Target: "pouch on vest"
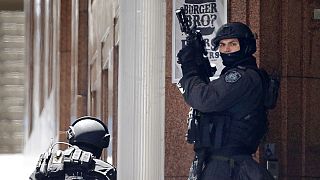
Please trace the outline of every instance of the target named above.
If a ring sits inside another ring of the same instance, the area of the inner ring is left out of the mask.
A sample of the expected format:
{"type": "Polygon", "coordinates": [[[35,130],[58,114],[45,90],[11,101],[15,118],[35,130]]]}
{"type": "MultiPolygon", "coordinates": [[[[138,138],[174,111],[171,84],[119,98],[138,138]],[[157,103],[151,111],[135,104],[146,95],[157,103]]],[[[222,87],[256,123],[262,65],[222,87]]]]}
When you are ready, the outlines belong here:
{"type": "Polygon", "coordinates": [[[263,81],[264,97],[264,107],[267,109],[271,109],[275,108],[277,102],[278,94],[280,86],[280,77],[277,75],[273,75],[275,74],[270,75],[263,69],[259,69],[259,71],[258,72],[261,77],[263,81]]]}
{"type": "MultiPolygon", "coordinates": [[[[36,179],[54,179],[58,180],[63,179],[86,179],[82,177],[89,176],[93,178],[96,176],[90,176],[94,170],[94,162],[92,153],[80,149],[76,146],[71,146],[67,149],[63,151],[61,150],[53,151],[53,146],[62,142],[57,142],[49,148],[49,150],[40,156],[40,158],[37,164],[35,175],[36,179]]],[[[104,178],[99,178],[102,179],[104,178]]]]}
{"type": "MultiPolygon", "coordinates": [[[[271,109],[275,108],[277,102],[278,94],[280,86],[280,76],[275,74],[268,74],[264,69],[258,68],[254,66],[248,66],[246,67],[254,70],[258,73],[262,80],[263,90],[264,97],[263,98],[263,104],[266,109],[271,109]]],[[[243,69],[243,67],[240,68],[243,69]]]]}
{"type": "Polygon", "coordinates": [[[63,169],[64,171],[64,156],[63,151],[59,150],[55,151],[57,152],[52,153],[48,166],[47,170],[48,174],[48,176],[54,177],[55,176],[60,176],[64,174],[63,169]]]}

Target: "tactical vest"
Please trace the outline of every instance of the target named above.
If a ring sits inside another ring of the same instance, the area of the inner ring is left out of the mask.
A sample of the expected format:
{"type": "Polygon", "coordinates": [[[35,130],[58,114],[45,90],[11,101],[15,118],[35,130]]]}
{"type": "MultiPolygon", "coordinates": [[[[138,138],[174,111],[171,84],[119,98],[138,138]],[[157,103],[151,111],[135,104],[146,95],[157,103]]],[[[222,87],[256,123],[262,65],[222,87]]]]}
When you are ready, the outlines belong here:
{"type": "MultiPolygon", "coordinates": [[[[260,143],[268,129],[267,110],[274,107],[277,99],[279,86],[279,81],[275,81],[275,79],[269,77],[267,73],[257,68],[247,67],[256,71],[259,75],[261,77],[263,89],[261,103],[257,108],[249,112],[244,106],[233,107],[231,111],[220,113],[200,113],[199,130],[200,134],[198,140],[195,144],[195,148],[207,148],[213,154],[227,155],[246,154],[250,154],[255,153],[260,143]]],[[[243,70],[247,70],[243,67],[239,67],[243,70]]]]}
{"type": "Polygon", "coordinates": [[[267,131],[268,126],[267,121],[266,114],[264,110],[260,111],[256,110],[241,118],[225,114],[218,114],[214,115],[212,114],[208,114],[202,115],[200,122],[200,134],[199,141],[195,143],[195,148],[207,148],[213,154],[226,155],[251,154],[255,152],[261,140],[267,131]]]}
{"type": "Polygon", "coordinates": [[[57,180],[72,179],[85,179],[92,180],[94,179],[109,180],[108,175],[112,176],[115,171],[114,169],[109,169],[108,172],[100,172],[95,170],[95,161],[94,157],[91,152],[84,151],[80,149],[76,146],[72,146],[65,150],[64,151],[58,150],[53,153],[51,149],[40,156],[39,160],[36,167],[35,176],[36,179],[53,179],[57,180]]]}

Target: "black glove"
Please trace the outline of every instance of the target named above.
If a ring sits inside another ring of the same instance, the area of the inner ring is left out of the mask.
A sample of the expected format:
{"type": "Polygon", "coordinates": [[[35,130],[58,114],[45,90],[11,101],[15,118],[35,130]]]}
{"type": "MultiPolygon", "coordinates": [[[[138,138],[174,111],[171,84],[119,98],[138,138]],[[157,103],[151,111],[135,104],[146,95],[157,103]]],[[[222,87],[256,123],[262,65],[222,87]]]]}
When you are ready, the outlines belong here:
{"type": "Polygon", "coordinates": [[[197,61],[200,61],[200,59],[202,56],[202,54],[198,48],[194,48],[194,46],[190,46],[188,45],[186,46],[180,50],[177,56],[178,58],[178,63],[181,64],[181,65],[183,76],[189,75],[191,72],[191,74],[198,73],[198,68],[197,61]]]}
{"type": "Polygon", "coordinates": [[[181,49],[178,53],[177,55],[178,59],[178,64],[184,64],[189,63],[193,61],[195,64],[197,60],[197,58],[201,58],[201,53],[199,49],[194,47],[194,46],[187,45],[181,49]]]}
{"type": "Polygon", "coordinates": [[[181,65],[182,72],[183,76],[195,75],[199,75],[199,70],[197,69],[199,69],[197,65],[194,63],[188,62],[190,63],[185,63],[181,65]]]}

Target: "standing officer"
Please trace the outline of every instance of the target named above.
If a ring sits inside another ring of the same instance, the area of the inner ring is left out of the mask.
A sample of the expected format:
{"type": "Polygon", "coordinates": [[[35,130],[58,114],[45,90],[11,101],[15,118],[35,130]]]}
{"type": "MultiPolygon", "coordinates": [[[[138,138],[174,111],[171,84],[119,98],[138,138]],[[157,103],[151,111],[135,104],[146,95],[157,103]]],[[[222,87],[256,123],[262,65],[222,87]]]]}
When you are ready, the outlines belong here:
{"type": "Polygon", "coordinates": [[[195,154],[204,158],[204,164],[200,168],[200,180],[232,180],[236,179],[257,180],[273,179],[266,170],[253,160],[252,156],[256,151],[260,142],[267,130],[267,120],[266,109],[263,104],[264,97],[263,78],[259,75],[255,57],[253,55],[256,51],[256,41],[252,32],[248,26],[239,22],[228,23],[220,27],[213,41],[215,49],[219,49],[224,67],[219,78],[208,83],[204,81],[194,59],[199,58],[199,49],[195,46],[187,46],[178,52],[178,58],[181,63],[183,76],[179,83],[182,89],[184,99],[189,105],[200,112],[200,118],[198,126],[199,130],[194,147],[195,154]]]}
{"type": "Polygon", "coordinates": [[[35,170],[30,177],[31,180],[42,180],[53,179],[57,180],[68,179],[80,179],[97,180],[95,179],[104,180],[116,180],[116,168],[110,164],[99,159],[103,149],[108,147],[110,139],[110,135],[106,126],[102,121],[94,117],[86,116],[78,119],[70,126],[67,132],[69,143],[65,143],[59,142],[50,147],[48,151],[41,155],[35,170]],[[57,144],[68,144],[70,147],[63,151],[59,150],[53,152],[53,146],[57,144]]]}

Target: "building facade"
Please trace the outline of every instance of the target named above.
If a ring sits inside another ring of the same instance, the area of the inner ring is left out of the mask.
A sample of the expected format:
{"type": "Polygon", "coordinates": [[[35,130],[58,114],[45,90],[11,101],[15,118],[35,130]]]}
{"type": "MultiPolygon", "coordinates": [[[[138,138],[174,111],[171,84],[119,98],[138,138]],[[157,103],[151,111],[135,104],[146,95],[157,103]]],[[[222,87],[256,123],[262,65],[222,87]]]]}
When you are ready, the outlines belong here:
{"type": "MultiPolygon", "coordinates": [[[[47,149],[51,141],[66,141],[65,132],[70,124],[79,116],[92,115],[103,119],[112,134],[112,144],[104,153],[104,159],[116,165],[118,169],[118,179],[148,180],[153,179],[179,180],[186,179],[192,157],[192,146],[185,142],[186,120],[189,107],[185,103],[178,89],[172,82],[171,62],[172,58],[172,36],[173,0],[137,0],[133,1],[117,0],[25,0],[24,6],[26,17],[26,47],[25,56],[27,64],[27,83],[25,123],[25,154],[34,157],[36,161],[40,153],[47,149]]],[[[228,21],[240,21],[248,24],[257,35],[258,49],[256,55],[259,65],[270,72],[275,71],[281,74],[281,90],[277,107],[269,113],[270,129],[265,143],[275,144],[275,152],[279,167],[279,179],[304,179],[319,178],[319,132],[320,122],[318,118],[320,96],[316,93],[320,86],[319,55],[320,21],[319,14],[320,2],[316,0],[227,0],[228,21]]],[[[259,162],[264,163],[264,143],[256,155],[259,162]]]]}

